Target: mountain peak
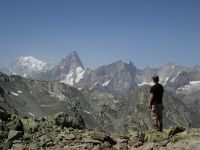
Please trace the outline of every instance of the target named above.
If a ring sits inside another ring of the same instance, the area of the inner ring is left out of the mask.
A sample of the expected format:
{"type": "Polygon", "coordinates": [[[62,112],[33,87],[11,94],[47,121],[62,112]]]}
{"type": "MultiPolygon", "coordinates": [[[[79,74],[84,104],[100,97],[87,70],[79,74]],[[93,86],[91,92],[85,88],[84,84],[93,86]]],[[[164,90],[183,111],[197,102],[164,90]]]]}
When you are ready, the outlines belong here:
{"type": "Polygon", "coordinates": [[[41,71],[46,71],[48,67],[47,64],[37,59],[32,56],[28,56],[24,57],[19,57],[12,62],[7,68],[3,68],[3,72],[4,72],[9,75],[19,75],[25,77],[26,77],[31,74],[34,73],[43,72],[41,71]]]}
{"type": "Polygon", "coordinates": [[[31,64],[29,63],[34,64],[39,64],[41,66],[42,65],[43,66],[47,64],[37,59],[32,56],[27,56],[25,57],[20,57],[16,59],[17,62],[22,64],[23,65],[27,65],[27,63],[31,64]]]}
{"type": "Polygon", "coordinates": [[[113,65],[116,64],[114,65],[118,64],[119,66],[119,64],[124,65],[130,65],[134,66],[133,62],[129,60],[127,61],[122,60],[118,60],[114,62],[109,65],[113,65]]]}
{"type": "Polygon", "coordinates": [[[78,53],[76,51],[72,51],[67,55],[70,56],[79,57],[78,53]]]}
{"type": "Polygon", "coordinates": [[[77,52],[75,51],[73,51],[67,55],[66,58],[63,59],[61,63],[62,66],[68,65],[66,66],[71,65],[72,68],[76,68],[79,67],[84,68],[80,58],[77,52]]]}
{"type": "Polygon", "coordinates": [[[34,71],[38,71],[44,69],[44,66],[45,68],[47,64],[37,59],[32,56],[28,56],[24,57],[21,57],[17,58],[15,63],[13,64],[20,65],[26,67],[31,70],[34,71]]]}
{"type": "Polygon", "coordinates": [[[32,56],[23,56],[25,57],[22,56],[16,59],[21,60],[38,60],[32,56]]]}
{"type": "Polygon", "coordinates": [[[164,65],[160,68],[173,68],[173,69],[178,66],[174,63],[168,63],[164,65]]]}

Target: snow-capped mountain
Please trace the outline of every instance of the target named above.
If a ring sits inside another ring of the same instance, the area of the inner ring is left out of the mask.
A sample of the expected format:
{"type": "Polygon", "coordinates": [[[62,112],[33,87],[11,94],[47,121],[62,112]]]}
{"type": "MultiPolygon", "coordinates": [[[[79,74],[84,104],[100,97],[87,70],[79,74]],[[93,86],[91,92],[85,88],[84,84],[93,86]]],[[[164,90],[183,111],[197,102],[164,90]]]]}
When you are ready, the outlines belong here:
{"type": "Polygon", "coordinates": [[[132,62],[129,62],[117,61],[113,63],[112,64],[100,67],[94,70],[90,70],[88,69],[84,75],[84,78],[77,83],[76,86],[80,88],[85,88],[96,91],[105,92],[125,92],[131,89],[135,89],[137,86],[136,81],[135,83],[135,78],[137,71],[136,67],[134,66],[132,62]]]}
{"type": "Polygon", "coordinates": [[[17,59],[18,64],[27,68],[30,70],[36,71],[40,71],[44,69],[45,68],[46,70],[47,65],[46,67],[46,63],[42,62],[43,61],[38,60],[31,56],[27,56],[29,57],[21,57],[17,59]]]}
{"type": "Polygon", "coordinates": [[[48,66],[48,64],[41,61],[31,56],[27,56],[29,57],[20,57],[18,58],[12,63],[8,66],[3,68],[2,70],[1,68],[2,72],[3,72],[9,75],[19,75],[25,77],[26,77],[34,73],[42,72],[43,71],[47,71],[48,69],[49,64],[48,66]]]}
{"type": "MultiPolygon", "coordinates": [[[[72,52],[58,63],[52,67],[50,69],[47,64],[32,57],[23,57],[19,58],[11,65],[3,71],[8,74],[15,74],[30,77],[41,80],[58,81],[73,86],[78,89],[84,89],[81,91],[95,91],[96,93],[101,92],[110,94],[117,93],[126,93],[129,91],[137,91],[138,88],[149,87],[143,85],[153,85],[152,76],[156,74],[160,76],[160,81],[165,87],[165,91],[171,95],[175,95],[171,98],[175,99],[179,99],[181,102],[192,110],[195,118],[199,118],[200,110],[199,112],[200,100],[199,102],[200,96],[199,97],[200,89],[200,67],[189,68],[172,64],[168,64],[163,66],[159,68],[152,68],[148,67],[144,69],[137,69],[135,65],[131,61],[127,62],[121,61],[117,61],[108,65],[102,66],[95,69],[84,68],[80,58],[76,52],[72,52]]],[[[16,95],[19,93],[10,93],[16,95]]],[[[133,99],[138,99],[137,97],[133,97],[133,99]]]]}
{"type": "MultiPolygon", "coordinates": [[[[171,63],[166,65],[165,65],[157,69],[148,67],[143,70],[139,70],[137,74],[137,82],[139,86],[146,85],[153,85],[152,78],[153,75],[159,75],[160,79],[160,83],[164,85],[168,90],[175,91],[179,88],[189,84],[189,81],[194,81],[198,80],[198,74],[200,75],[200,73],[196,73],[193,70],[195,69],[176,65],[171,63]]],[[[199,78],[200,80],[200,77],[199,78]]]]}
{"type": "Polygon", "coordinates": [[[194,81],[200,81],[200,67],[189,68],[181,66],[176,65],[171,63],[165,65],[159,68],[152,68],[148,67],[141,70],[136,68],[132,62],[117,61],[108,65],[102,66],[96,69],[84,68],[80,58],[76,52],[72,52],[57,64],[50,68],[48,64],[36,59],[32,57],[21,57],[7,67],[1,70],[3,72],[7,74],[14,74],[19,75],[25,77],[31,77],[37,79],[55,81],[59,81],[70,85],[80,89],[86,88],[87,89],[96,91],[113,93],[118,92],[126,92],[139,86],[148,85],[153,85],[152,76],[156,74],[160,76],[160,81],[165,87],[168,90],[175,93],[180,92],[181,89],[185,89],[185,87],[191,88],[190,83],[194,81]]]}
{"type": "Polygon", "coordinates": [[[54,80],[62,82],[70,85],[73,86],[77,83],[82,79],[85,72],[83,65],[77,53],[75,52],[71,52],[67,57],[61,60],[61,62],[56,65],[51,69],[45,72],[40,73],[34,76],[34,78],[45,80],[54,80]]]}
{"type": "Polygon", "coordinates": [[[61,71],[63,73],[60,77],[60,82],[62,82],[73,86],[74,85],[80,81],[82,79],[85,72],[83,65],[77,53],[75,52],[73,52],[69,54],[66,58],[62,60],[60,64],[59,64],[54,68],[57,72],[58,70],[61,71]]]}
{"type": "Polygon", "coordinates": [[[87,68],[85,69],[77,53],[75,52],[71,52],[70,54],[54,67],[46,72],[44,72],[40,73],[33,77],[38,79],[45,80],[54,80],[62,82],[70,85],[75,87],[79,89],[86,88],[90,90],[98,91],[103,92],[125,92],[129,90],[130,89],[134,89],[138,86],[137,85],[135,81],[135,77],[137,72],[137,70],[133,63],[129,61],[130,62],[117,61],[109,65],[106,65],[98,68],[94,70],[87,68]]]}

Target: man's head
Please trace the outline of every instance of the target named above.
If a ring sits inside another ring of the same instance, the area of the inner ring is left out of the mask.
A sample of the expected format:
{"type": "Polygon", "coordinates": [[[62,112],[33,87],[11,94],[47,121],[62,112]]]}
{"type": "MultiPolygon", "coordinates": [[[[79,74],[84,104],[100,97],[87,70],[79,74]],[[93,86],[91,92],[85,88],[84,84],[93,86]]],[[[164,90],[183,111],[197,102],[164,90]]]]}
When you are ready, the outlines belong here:
{"type": "Polygon", "coordinates": [[[152,77],[154,83],[158,83],[159,81],[159,77],[160,76],[156,75],[152,77]]]}

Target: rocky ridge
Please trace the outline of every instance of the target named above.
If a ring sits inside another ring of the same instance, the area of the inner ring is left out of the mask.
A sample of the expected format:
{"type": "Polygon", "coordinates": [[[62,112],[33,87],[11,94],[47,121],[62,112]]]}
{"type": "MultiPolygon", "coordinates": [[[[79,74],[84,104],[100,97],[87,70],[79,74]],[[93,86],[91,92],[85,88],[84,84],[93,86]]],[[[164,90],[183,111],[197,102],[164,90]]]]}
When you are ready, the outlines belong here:
{"type": "Polygon", "coordinates": [[[0,121],[0,149],[6,150],[9,149],[58,149],[69,150],[84,149],[93,150],[106,149],[121,150],[119,149],[128,150],[128,149],[135,150],[148,150],[152,149],[159,150],[168,150],[172,149],[179,150],[183,149],[190,150],[188,149],[198,150],[200,147],[200,129],[185,128],[178,126],[172,127],[161,132],[151,130],[147,131],[136,131],[130,130],[126,132],[116,133],[112,132],[112,133],[100,131],[101,130],[89,130],[82,126],[80,121],[70,118],[66,113],[59,113],[52,116],[47,116],[40,118],[21,118],[15,114],[11,115],[6,121],[3,116],[8,114],[7,112],[1,110],[0,121]]]}

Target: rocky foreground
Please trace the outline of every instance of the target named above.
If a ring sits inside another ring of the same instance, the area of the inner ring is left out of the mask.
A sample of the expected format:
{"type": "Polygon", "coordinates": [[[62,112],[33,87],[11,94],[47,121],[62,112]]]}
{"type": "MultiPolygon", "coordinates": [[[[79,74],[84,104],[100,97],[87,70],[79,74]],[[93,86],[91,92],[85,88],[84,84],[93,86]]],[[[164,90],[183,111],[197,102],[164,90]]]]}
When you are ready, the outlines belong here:
{"type": "Polygon", "coordinates": [[[44,149],[69,150],[87,149],[91,150],[108,149],[124,150],[128,149],[135,150],[137,149],[142,150],[169,150],[173,149],[182,150],[200,150],[200,129],[187,129],[178,126],[170,128],[161,133],[153,130],[149,131],[127,131],[127,133],[108,133],[101,131],[97,129],[91,130],[86,129],[84,124],[77,120],[68,116],[68,115],[64,113],[60,113],[53,116],[49,116],[37,119],[27,118],[20,118],[16,115],[9,116],[4,109],[0,109],[0,149],[7,150],[7,149],[26,150],[44,149]]]}

